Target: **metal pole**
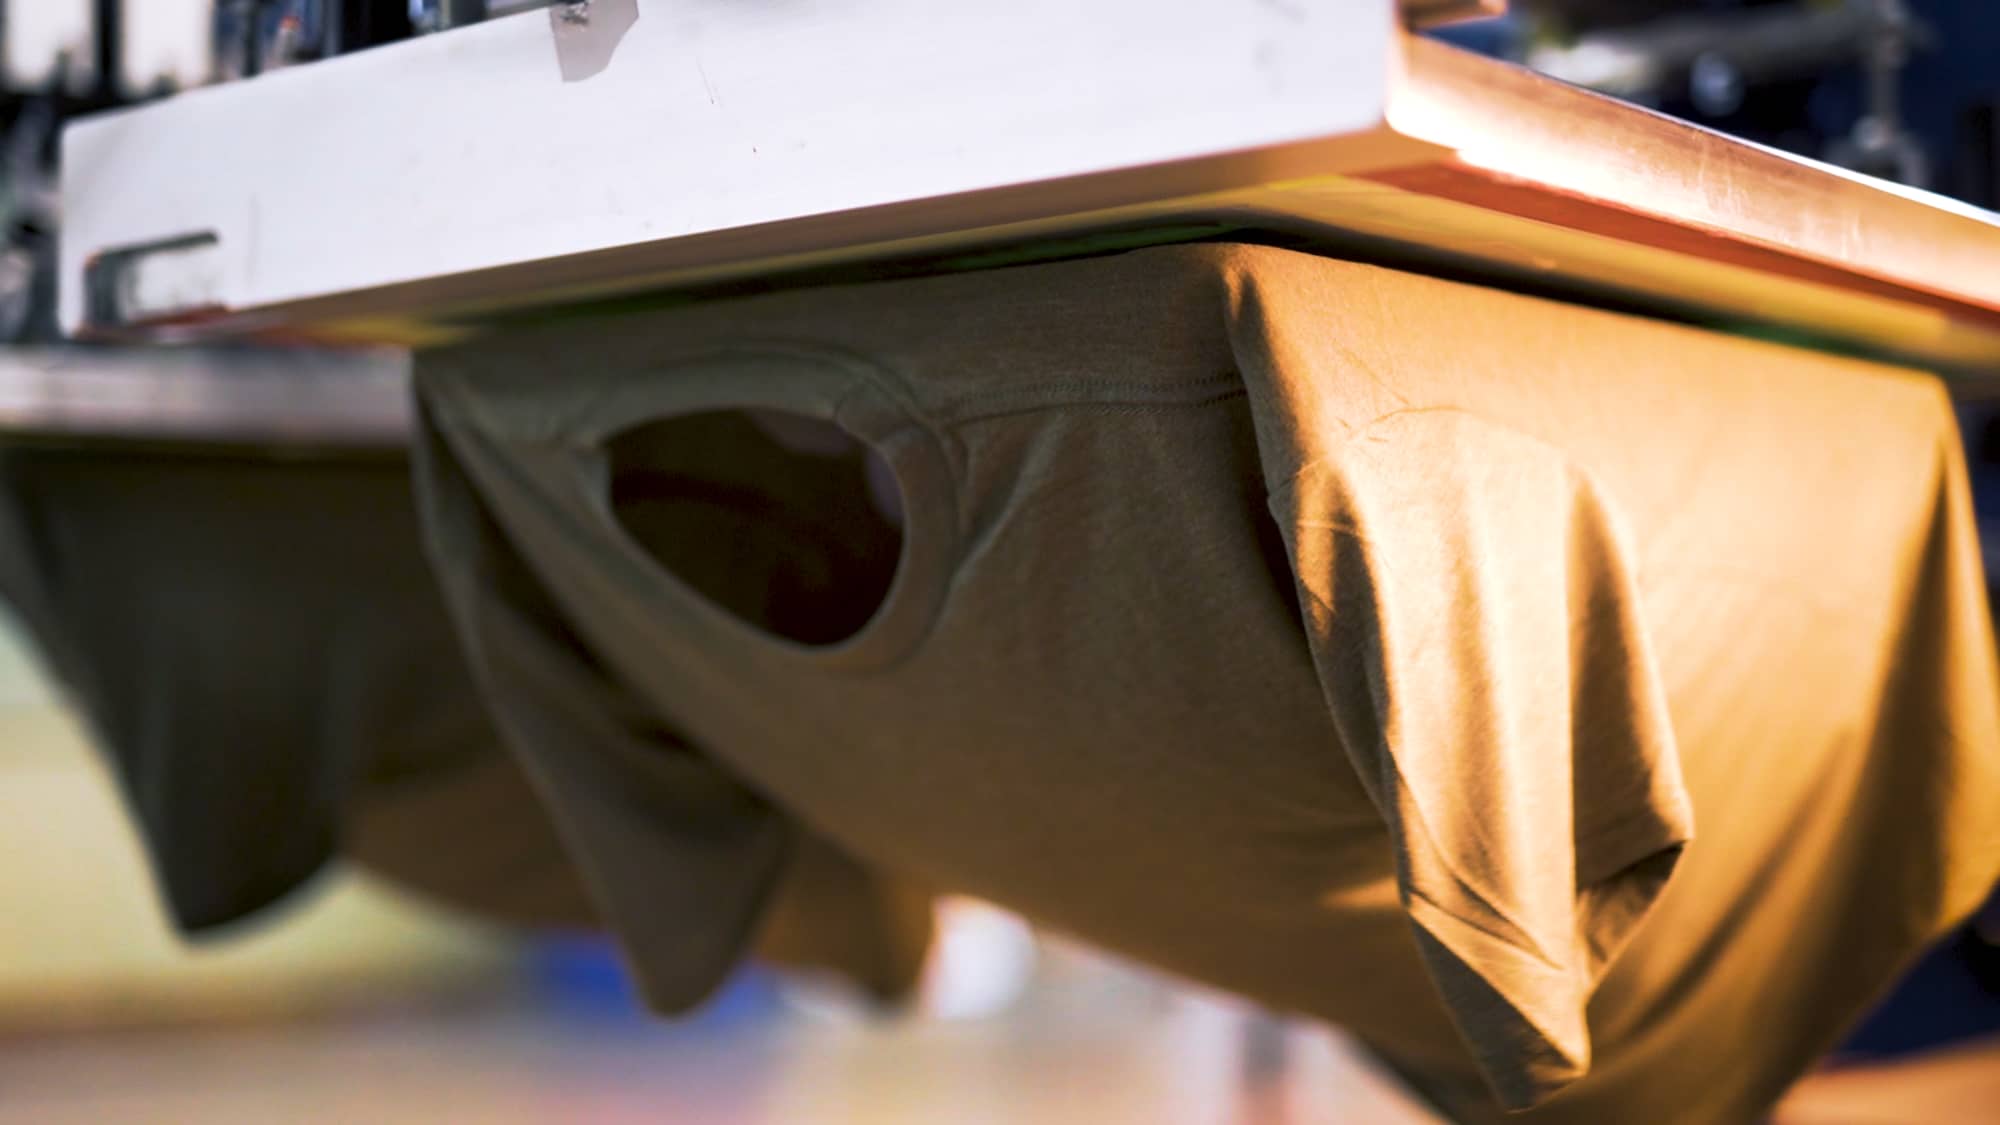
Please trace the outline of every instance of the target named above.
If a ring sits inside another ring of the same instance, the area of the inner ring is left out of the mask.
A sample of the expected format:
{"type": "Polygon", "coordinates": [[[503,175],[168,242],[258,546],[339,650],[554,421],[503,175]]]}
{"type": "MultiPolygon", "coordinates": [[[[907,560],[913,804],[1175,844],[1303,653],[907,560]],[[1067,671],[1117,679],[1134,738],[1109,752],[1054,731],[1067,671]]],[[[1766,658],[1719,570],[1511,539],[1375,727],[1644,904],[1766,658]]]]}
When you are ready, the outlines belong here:
{"type": "Polygon", "coordinates": [[[92,100],[111,105],[121,99],[123,48],[122,23],[123,0],[94,0],[95,28],[95,53],[96,73],[92,100]]]}

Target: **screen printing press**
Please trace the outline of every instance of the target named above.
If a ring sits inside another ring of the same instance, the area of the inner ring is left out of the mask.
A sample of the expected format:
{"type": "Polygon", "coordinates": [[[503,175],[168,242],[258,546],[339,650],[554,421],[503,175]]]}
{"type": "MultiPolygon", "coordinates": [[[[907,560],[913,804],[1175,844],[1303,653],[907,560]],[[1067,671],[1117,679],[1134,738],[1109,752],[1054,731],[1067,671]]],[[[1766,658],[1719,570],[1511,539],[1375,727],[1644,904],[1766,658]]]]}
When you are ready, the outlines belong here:
{"type": "MultiPolygon", "coordinates": [[[[701,0],[569,0],[76,118],[61,135],[60,327],[79,341],[128,344],[424,345],[553,305],[1066,256],[1117,246],[1230,234],[1704,323],[1743,326],[1967,374],[2000,368],[2000,219],[1978,208],[1731,138],[1410,33],[1411,12],[1388,2],[1198,0],[938,6],[907,0],[780,6],[701,0]]],[[[102,399],[133,415],[107,370],[144,364],[23,357],[6,365],[17,422],[42,398],[66,427],[102,399]],[[50,364],[96,371],[95,390],[48,396],[50,364]]],[[[271,409],[288,399],[225,380],[219,395],[271,409]]],[[[296,398],[305,416],[323,411],[319,363],[296,398]]],[[[233,378],[287,380],[283,364],[258,363],[233,378]]],[[[1484,7],[1433,3],[1417,13],[1446,18],[1484,7]]],[[[159,377],[213,379],[182,358],[159,377]]]]}

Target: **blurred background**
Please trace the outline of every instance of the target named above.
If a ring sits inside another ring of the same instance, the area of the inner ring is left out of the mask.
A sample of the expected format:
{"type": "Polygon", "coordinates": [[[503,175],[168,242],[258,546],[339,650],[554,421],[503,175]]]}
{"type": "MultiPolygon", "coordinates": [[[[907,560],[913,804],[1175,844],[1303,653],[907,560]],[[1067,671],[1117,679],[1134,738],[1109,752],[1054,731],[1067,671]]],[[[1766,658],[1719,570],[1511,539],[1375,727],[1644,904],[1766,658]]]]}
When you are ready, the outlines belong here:
{"type": "Polygon", "coordinates": [[[329,872],[269,913],[189,947],[171,933],[113,784],[78,721],[11,628],[0,632],[0,1122],[683,1122],[692,1125],[810,1122],[1434,1122],[1337,1034],[1288,1025],[1066,943],[1036,936],[1016,918],[972,902],[949,901],[916,1010],[890,1018],[830,979],[786,978],[749,966],[692,1019],[661,1023],[642,1014],[608,943],[588,936],[497,932],[350,871],[329,872]]]}
{"type": "MultiPolygon", "coordinates": [[[[135,836],[87,731],[11,626],[0,628],[0,1123],[139,1121],[674,1121],[697,1125],[778,1122],[1426,1122],[1435,1120],[1336,1032],[1291,1025],[1055,939],[979,903],[948,901],[915,1010],[891,1019],[831,981],[785,978],[751,965],[693,1019],[667,1024],[641,1015],[610,945],[589,935],[529,935],[492,929],[352,871],[333,871],[253,920],[189,946],[169,930],[135,836]]],[[[1507,17],[1440,31],[1444,38],[1740,136],[1990,207],[2000,203],[2000,8],[1984,0],[1521,0],[1507,17]]],[[[545,5],[524,0],[0,0],[0,343],[51,344],[50,259],[59,220],[53,190],[55,137],[67,117],[545,5]]],[[[2000,1121],[2000,918],[1943,945],[1780,1114],[1785,1122],[2000,1121]]],[[[1969,394],[1961,407],[1984,519],[2000,530],[2000,403],[1969,394]]]]}

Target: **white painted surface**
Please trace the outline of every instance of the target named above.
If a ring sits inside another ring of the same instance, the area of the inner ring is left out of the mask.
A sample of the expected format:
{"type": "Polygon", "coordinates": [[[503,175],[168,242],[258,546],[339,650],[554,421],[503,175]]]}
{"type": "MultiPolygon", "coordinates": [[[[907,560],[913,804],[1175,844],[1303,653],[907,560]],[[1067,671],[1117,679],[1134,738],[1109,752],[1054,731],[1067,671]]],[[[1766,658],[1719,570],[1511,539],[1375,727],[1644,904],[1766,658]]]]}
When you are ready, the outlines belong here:
{"type": "Polygon", "coordinates": [[[236,310],[802,217],[1368,130],[1382,116],[1394,25],[1391,0],[1044,0],[942,5],[928,0],[639,0],[640,17],[601,73],[581,82],[563,82],[549,12],[530,11],[459,30],[206,90],[72,126],[65,139],[64,325],[81,324],[83,264],[99,252],[210,231],[219,239],[219,295],[236,310]]]}

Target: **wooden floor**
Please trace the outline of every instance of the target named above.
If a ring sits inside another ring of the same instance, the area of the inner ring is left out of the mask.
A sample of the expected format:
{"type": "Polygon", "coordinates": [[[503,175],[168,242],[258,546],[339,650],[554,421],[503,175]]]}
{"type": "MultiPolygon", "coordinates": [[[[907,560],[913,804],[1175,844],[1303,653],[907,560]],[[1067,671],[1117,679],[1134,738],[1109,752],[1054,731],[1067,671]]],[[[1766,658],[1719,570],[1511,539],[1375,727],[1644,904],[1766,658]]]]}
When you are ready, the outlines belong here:
{"type": "MultiPolygon", "coordinates": [[[[91,1125],[132,1122],[264,1125],[271,1122],[387,1125],[670,1122],[676,1125],[1014,1125],[1103,1125],[1436,1125],[1340,1039],[1320,1033],[1247,1031],[1242,1014],[1224,1005],[1177,1000],[1145,1019],[1087,1021],[1067,1028],[1012,1020],[874,1028],[803,1016],[699,1034],[624,1021],[484,1012],[219,1030],[0,1041],[0,1124],[91,1125]]],[[[1826,1075],[1801,1086],[1774,1125],[1972,1125],[2000,1121],[2000,1042],[1891,1068],[1826,1075]]]]}
{"type": "Polygon", "coordinates": [[[0,1121],[9,1125],[192,1122],[204,1125],[456,1123],[659,1123],[698,1125],[1074,1123],[1427,1125],[1435,1121],[1383,1085],[1367,1064],[1331,1036],[1293,1035],[1281,1050],[1256,1036],[1245,1066],[1241,1019],[1225,1008],[1180,1003],[1156,1018],[1122,1027],[1031,1028],[1014,1021],[870,1030],[813,1020],[696,1036],[641,1026],[522,1017],[428,1018],[169,1034],[156,1033],[0,1044],[0,1121]]]}

